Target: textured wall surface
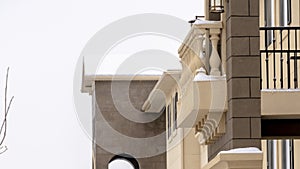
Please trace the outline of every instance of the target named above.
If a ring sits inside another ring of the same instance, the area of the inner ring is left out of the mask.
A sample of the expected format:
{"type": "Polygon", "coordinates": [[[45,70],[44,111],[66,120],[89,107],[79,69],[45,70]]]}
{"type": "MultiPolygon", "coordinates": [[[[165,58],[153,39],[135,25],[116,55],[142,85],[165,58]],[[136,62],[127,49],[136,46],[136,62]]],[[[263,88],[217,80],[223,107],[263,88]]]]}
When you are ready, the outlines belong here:
{"type": "Polygon", "coordinates": [[[97,169],[107,169],[109,161],[116,155],[125,153],[135,157],[139,164],[140,168],[145,169],[166,169],[166,156],[165,152],[166,148],[165,125],[165,113],[158,114],[144,113],[140,111],[144,102],[155,85],[157,81],[152,81],[144,80],[142,81],[97,81],[95,87],[94,98],[96,98],[96,102],[94,102],[94,109],[95,113],[94,122],[94,138],[98,145],[94,147],[95,156],[97,169]],[[143,138],[149,138],[160,135],[161,135],[160,139],[156,139],[151,142],[142,142],[143,138]],[[132,138],[139,141],[138,143],[134,143],[128,139],[122,139],[125,138],[132,138]],[[115,137],[112,133],[116,132],[119,137],[115,137]],[[142,145],[145,148],[138,148],[142,145]],[[162,151],[164,153],[157,154],[162,151]],[[149,157],[146,156],[148,152],[149,157]],[[156,154],[155,157],[151,155],[156,154]],[[140,158],[141,155],[145,157],[140,158]]]}
{"type": "Polygon", "coordinates": [[[259,44],[259,0],[226,0],[227,9],[226,10],[227,46],[226,62],[227,68],[228,109],[226,123],[226,134],[218,141],[214,144],[210,145],[208,149],[208,153],[209,159],[212,159],[219,151],[244,147],[256,147],[260,148],[261,144],[260,139],[260,115],[261,111],[260,104],[260,67],[259,44]]]}

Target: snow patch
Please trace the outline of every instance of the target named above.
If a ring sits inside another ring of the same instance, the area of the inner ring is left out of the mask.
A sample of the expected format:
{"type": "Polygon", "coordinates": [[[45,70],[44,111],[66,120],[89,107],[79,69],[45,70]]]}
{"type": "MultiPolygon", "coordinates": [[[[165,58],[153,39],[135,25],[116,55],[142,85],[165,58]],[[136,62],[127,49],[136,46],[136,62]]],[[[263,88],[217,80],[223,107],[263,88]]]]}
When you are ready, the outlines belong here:
{"type": "Polygon", "coordinates": [[[226,151],[221,151],[220,153],[224,154],[235,153],[259,153],[263,152],[259,149],[255,147],[249,147],[245,148],[239,148],[233,149],[226,151]]]}
{"type": "Polygon", "coordinates": [[[200,81],[211,81],[222,80],[226,80],[226,75],[222,76],[213,76],[200,73],[199,73],[194,77],[193,81],[195,82],[200,81]]]}
{"type": "Polygon", "coordinates": [[[300,89],[263,89],[260,91],[267,92],[272,92],[270,93],[275,92],[300,92],[300,89]]]}

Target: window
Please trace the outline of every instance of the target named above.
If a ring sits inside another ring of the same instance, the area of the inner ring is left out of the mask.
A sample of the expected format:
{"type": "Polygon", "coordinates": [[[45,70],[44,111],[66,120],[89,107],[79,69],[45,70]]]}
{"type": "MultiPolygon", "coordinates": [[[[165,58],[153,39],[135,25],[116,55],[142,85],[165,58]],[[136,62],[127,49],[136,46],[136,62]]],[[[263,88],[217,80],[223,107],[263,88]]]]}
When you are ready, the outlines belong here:
{"type": "Polygon", "coordinates": [[[167,116],[167,128],[168,140],[170,138],[171,134],[171,114],[170,105],[168,105],[166,109],[167,113],[166,112],[167,116]]]}
{"type": "Polygon", "coordinates": [[[177,128],[177,106],[178,98],[178,94],[176,91],[175,97],[173,99],[173,130],[174,132],[177,128]]]}
{"type": "MultiPolygon", "coordinates": [[[[275,22],[274,11],[275,7],[274,4],[274,0],[264,0],[264,17],[265,27],[268,27],[275,26],[275,22]]],[[[272,31],[268,31],[267,34],[267,43],[265,44],[269,45],[271,44],[274,38],[273,37],[274,35],[272,31]]]]}
{"type": "Polygon", "coordinates": [[[286,169],[294,169],[294,149],[293,140],[267,140],[267,169],[276,169],[280,167],[277,165],[281,164],[281,167],[279,168],[286,169]]]}
{"type": "Polygon", "coordinates": [[[277,141],[275,140],[267,140],[267,169],[277,169],[277,141]]]}
{"type": "Polygon", "coordinates": [[[293,165],[294,164],[293,159],[293,153],[294,155],[293,146],[294,148],[293,144],[293,140],[282,140],[281,147],[282,145],[281,151],[282,149],[282,168],[287,169],[292,169],[294,168],[293,165]]]}
{"type": "Polygon", "coordinates": [[[280,26],[285,26],[290,25],[291,21],[291,0],[280,0],[280,26]]]}

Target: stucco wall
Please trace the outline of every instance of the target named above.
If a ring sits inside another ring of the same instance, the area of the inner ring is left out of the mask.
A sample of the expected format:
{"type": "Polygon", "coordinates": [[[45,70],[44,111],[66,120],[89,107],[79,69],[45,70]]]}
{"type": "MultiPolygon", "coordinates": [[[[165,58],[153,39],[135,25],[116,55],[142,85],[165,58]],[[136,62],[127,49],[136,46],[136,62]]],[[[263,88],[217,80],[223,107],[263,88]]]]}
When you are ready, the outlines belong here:
{"type": "Polygon", "coordinates": [[[158,114],[144,113],[140,111],[143,104],[156,83],[156,81],[145,80],[141,81],[122,81],[96,81],[94,94],[96,99],[94,106],[95,113],[94,122],[94,133],[95,141],[97,144],[95,152],[96,169],[107,169],[109,161],[117,154],[128,154],[136,158],[141,168],[146,169],[166,169],[166,156],[165,152],[166,148],[165,135],[165,113],[158,114]],[[150,143],[142,139],[156,137],[154,136],[161,135],[160,139],[156,139],[150,143]],[[146,123],[145,121],[153,119],[153,121],[146,123]],[[145,148],[141,148],[142,145],[145,148]]]}

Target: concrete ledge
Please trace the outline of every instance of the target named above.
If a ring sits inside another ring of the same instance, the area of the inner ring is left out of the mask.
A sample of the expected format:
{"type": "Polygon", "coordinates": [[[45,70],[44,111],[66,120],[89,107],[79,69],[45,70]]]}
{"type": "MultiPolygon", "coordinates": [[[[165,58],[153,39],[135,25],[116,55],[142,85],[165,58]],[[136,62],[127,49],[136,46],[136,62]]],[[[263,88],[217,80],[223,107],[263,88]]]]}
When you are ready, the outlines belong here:
{"type": "Polygon", "coordinates": [[[182,96],[179,101],[180,105],[185,105],[180,107],[180,112],[178,115],[178,123],[179,127],[186,128],[190,128],[194,127],[197,139],[198,139],[200,144],[212,144],[222,136],[225,132],[225,120],[226,118],[224,114],[228,109],[227,106],[227,97],[226,76],[210,76],[203,73],[198,73],[195,77],[192,82],[188,84],[187,88],[182,96]]]}
{"type": "Polygon", "coordinates": [[[84,75],[84,69],[82,75],[81,92],[84,93],[88,93],[91,95],[93,90],[93,86],[96,81],[158,81],[161,77],[161,75],[117,75],[119,74],[113,75],[84,75]]]}
{"type": "Polygon", "coordinates": [[[144,103],[142,107],[142,111],[150,113],[160,113],[164,106],[166,106],[166,102],[169,95],[170,97],[173,88],[177,85],[179,85],[179,81],[181,73],[181,71],[179,70],[169,70],[165,72],[164,72],[160,79],[159,79],[157,83],[149,95],[147,99],[144,103]]]}
{"type": "Polygon", "coordinates": [[[261,106],[262,110],[261,111],[261,115],[266,116],[283,116],[300,115],[300,106],[299,102],[300,96],[300,90],[298,89],[278,90],[266,90],[266,89],[261,91],[261,106]]]}
{"type": "Polygon", "coordinates": [[[262,167],[263,153],[259,150],[255,148],[257,150],[253,151],[253,148],[245,148],[243,149],[238,149],[227,151],[223,151],[218,154],[218,155],[202,168],[203,169],[253,169],[262,169],[262,167]],[[252,149],[251,150],[251,151],[248,150],[252,149]]]}
{"type": "Polygon", "coordinates": [[[188,84],[186,92],[183,95],[179,103],[186,106],[181,106],[180,112],[178,115],[178,122],[179,126],[185,128],[189,128],[196,125],[197,122],[202,120],[208,116],[209,112],[213,112],[220,113],[226,112],[228,108],[227,103],[227,97],[226,76],[218,76],[220,77],[215,76],[201,75],[198,74],[190,84],[188,84]]]}

